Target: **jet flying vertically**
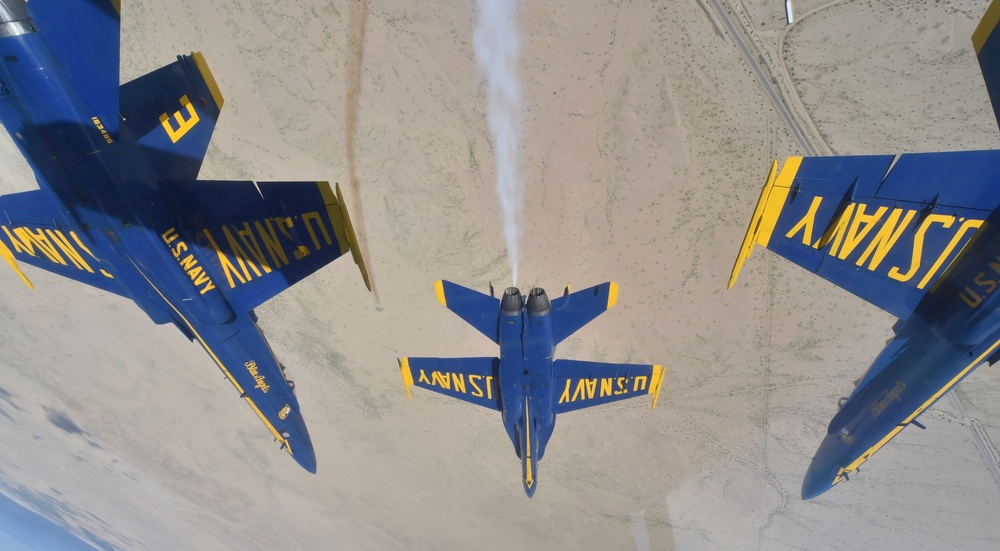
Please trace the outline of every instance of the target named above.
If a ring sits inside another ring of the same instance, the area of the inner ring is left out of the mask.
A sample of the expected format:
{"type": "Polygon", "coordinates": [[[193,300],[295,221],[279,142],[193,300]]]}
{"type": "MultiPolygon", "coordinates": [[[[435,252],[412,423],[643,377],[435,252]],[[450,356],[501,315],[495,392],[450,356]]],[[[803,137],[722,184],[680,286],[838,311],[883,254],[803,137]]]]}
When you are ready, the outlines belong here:
{"type": "Polygon", "coordinates": [[[516,287],[506,288],[501,300],[446,281],[440,280],[434,285],[439,302],[500,346],[500,357],[430,358],[404,357],[398,361],[408,397],[412,398],[411,387],[418,386],[500,412],[505,428],[522,463],[523,488],[530,499],[537,488],[537,465],[553,432],[556,414],[645,395],[653,395],[652,408],[656,406],[665,370],[659,365],[618,364],[568,360],[553,360],[556,345],[614,305],[617,301],[618,287],[614,282],[571,293],[568,288],[563,296],[550,301],[544,289],[534,287],[525,298],[516,287]]]}
{"type": "MultiPolygon", "coordinates": [[[[1000,360],[1000,270],[1000,150],[868,156],[790,157],[778,173],[775,160],[752,218],[730,280],[731,288],[754,245],[761,245],[898,317],[893,336],[834,416],[805,476],[801,494],[803,499],[813,498],[844,480],[903,429],[911,425],[923,428],[917,418],[980,364],[1000,360]]],[[[972,38],[995,113],[1000,116],[1000,35],[995,30],[1000,17],[1000,0],[992,2],[972,38]]]]}
{"type": "Polygon", "coordinates": [[[133,300],[157,324],[174,323],[190,340],[197,340],[286,452],[309,472],[317,471],[314,452],[293,388],[257,326],[254,308],[350,250],[368,285],[365,268],[339,187],[334,191],[327,182],[196,181],[224,99],[201,53],[194,53],[120,86],[119,81],[120,3],[113,0],[0,0],[0,121],[33,170],[40,189],[0,196],[0,254],[27,285],[33,288],[19,261],[133,300]]]}

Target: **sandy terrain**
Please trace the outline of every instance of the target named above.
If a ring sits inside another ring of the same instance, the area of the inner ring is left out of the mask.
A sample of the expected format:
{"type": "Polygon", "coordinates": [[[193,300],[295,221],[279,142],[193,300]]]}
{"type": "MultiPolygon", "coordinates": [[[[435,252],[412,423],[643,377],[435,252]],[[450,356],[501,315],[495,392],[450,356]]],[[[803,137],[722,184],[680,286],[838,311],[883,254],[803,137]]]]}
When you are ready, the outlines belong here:
{"type": "MultiPolygon", "coordinates": [[[[203,352],[171,327],[155,327],[133,304],[28,268],[38,291],[30,294],[12,272],[0,273],[0,490],[59,521],[101,547],[130,549],[833,549],[993,549],[1000,538],[1000,486],[950,400],[923,415],[928,431],[906,430],[849,483],[809,503],[798,499],[802,476],[836,406],[890,335],[891,317],[762,250],[748,262],[734,291],[723,289],[770,160],[798,152],[737,50],[716,31],[699,1],[525,3],[522,10],[526,219],[520,288],[620,283],[619,305],[559,347],[560,358],[667,363],[669,369],[657,411],[642,400],[562,416],[540,467],[540,489],[531,501],[522,494],[520,468],[497,415],[423,391],[407,402],[394,358],[401,355],[489,355],[496,348],[436,302],[431,285],[442,277],[477,289],[510,281],[493,184],[493,157],[471,43],[472,3],[183,0],[123,2],[122,80],[127,81],[196,49],[205,53],[227,101],[201,176],[206,179],[327,179],[344,184],[377,292],[369,295],[350,261],[337,262],[257,310],[272,345],[294,379],[318,456],[318,475],[306,474],[284,455],[203,352]]],[[[743,6],[770,57],[782,43],[796,88],[830,147],[840,154],[997,147],[1000,139],[968,38],[986,2],[835,2],[784,31],[783,0],[752,0],[743,6]]],[[[987,436],[1000,437],[997,376],[987,367],[962,384],[959,398],[987,436]]],[[[4,137],[0,192],[32,188],[27,167],[4,137]]],[[[825,4],[803,1],[802,15],[825,4]]]]}

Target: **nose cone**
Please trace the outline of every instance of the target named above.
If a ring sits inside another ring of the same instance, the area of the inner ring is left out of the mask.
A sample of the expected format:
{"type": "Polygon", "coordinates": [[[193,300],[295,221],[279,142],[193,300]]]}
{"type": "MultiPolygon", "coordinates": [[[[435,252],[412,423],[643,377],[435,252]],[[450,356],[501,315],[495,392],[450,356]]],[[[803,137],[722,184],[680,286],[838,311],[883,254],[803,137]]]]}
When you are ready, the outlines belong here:
{"type": "Polygon", "coordinates": [[[311,443],[308,440],[296,443],[299,444],[293,448],[293,457],[300,466],[310,473],[315,474],[316,472],[316,459],[314,450],[311,443]]]}
{"type": "Polygon", "coordinates": [[[803,481],[801,492],[801,496],[803,500],[809,500],[825,492],[833,487],[837,471],[818,465],[816,460],[814,459],[803,481]]]}
{"type": "Polygon", "coordinates": [[[285,426],[287,438],[292,456],[299,465],[307,471],[313,474],[316,474],[316,461],[315,452],[307,429],[303,418],[300,413],[296,412],[293,415],[289,416],[288,421],[292,421],[285,426]]]}
{"type": "Polygon", "coordinates": [[[530,481],[529,483],[526,479],[523,483],[525,492],[528,498],[532,498],[537,488],[538,484],[537,480],[530,481]]]}
{"type": "Polygon", "coordinates": [[[803,500],[811,499],[827,491],[837,483],[841,477],[841,466],[846,448],[838,432],[827,435],[821,444],[808,469],[802,485],[801,496],[803,500]]]}

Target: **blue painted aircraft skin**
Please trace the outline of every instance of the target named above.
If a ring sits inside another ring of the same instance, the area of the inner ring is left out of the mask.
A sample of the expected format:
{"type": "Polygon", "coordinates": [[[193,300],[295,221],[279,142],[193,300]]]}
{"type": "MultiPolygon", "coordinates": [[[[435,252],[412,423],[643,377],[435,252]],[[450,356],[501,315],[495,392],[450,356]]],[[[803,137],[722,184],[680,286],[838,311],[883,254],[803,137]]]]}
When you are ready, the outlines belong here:
{"type": "Polygon", "coordinates": [[[0,254],[29,287],[33,287],[18,262],[26,263],[133,300],[156,324],[173,323],[190,339],[199,342],[280,445],[307,471],[316,472],[315,454],[293,389],[257,325],[253,308],[350,250],[368,282],[342,196],[325,182],[211,182],[196,179],[224,100],[201,53],[178,57],[176,62],[119,86],[119,3],[105,0],[0,0],[0,121],[34,171],[39,189],[0,197],[0,254]]]}
{"type": "MultiPolygon", "coordinates": [[[[895,334],[835,414],[803,480],[802,499],[814,498],[846,479],[904,428],[912,425],[923,428],[917,417],[981,364],[1000,360],[1000,262],[1000,150],[869,156],[788,158],[779,173],[775,161],[757,205],[730,280],[731,288],[754,245],[761,245],[900,318],[893,328],[895,334]]],[[[995,112],[1000,115],[1000,33],[994,32],[1000,17],[1000,0],[993,0],[972,38],[995,112]]]]}
{"type": "Polygon", "coordinates": [[[447,358],[405,357],[400,360],[400,369],[408,397],[412,397],[411,386],[417,386],[498,411],[522,466],[522,486],[530,499],[537,489],[538,461],[542,458],[553,431],[556,414],[650,394],[655,408],[665,372],[660,365],[617,364],[554,359],[556,345],[615,304],[619,287],[614,283],[606,283],[570,294],[551,300],[542,288],[533,288],[525,298],[516,287],[507,288],[500,300],[444,280],[435,283],[438,301],[500,346],[500,357],[447,358]]]}

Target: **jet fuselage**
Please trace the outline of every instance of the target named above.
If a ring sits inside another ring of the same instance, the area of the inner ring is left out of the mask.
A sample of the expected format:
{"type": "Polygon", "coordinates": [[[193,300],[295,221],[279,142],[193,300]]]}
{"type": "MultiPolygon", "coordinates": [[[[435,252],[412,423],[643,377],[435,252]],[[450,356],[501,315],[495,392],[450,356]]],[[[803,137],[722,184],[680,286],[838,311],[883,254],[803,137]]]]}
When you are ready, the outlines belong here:
{"type": "Polygon", "coordinates": [[[1000,217],[991,215],[978,236],[968,245],[947,274],[923,300],[911,317],[897,323],[895,337],[890,340],[829,425],[827,434],[812,461],[802,486],[802,498],[808,499],[820,494],[844,479],[901,430],[911,424],[920,425],[916,418],[984,361],[995,361],[1000,340],[1000,293],[994,293],[1000,284],[1000,217]]]}
{"type": "MultiPolygon", "coordinates": [[[[190,340],[197,339],[276,438],[303,468],[315,473],[315,456],[298,403],[278,363],[256,325],[252,312],[235,312],[209,277],[193,271],[206,260],[176,237],[177,218],[163,204],[158,176],[127,127],[115,121],[101,120],[30,20],[20,0],[1,0],[0,11],[9,21],[0,28],[0,121],[33,170],[40,188],[48,194],[62,218],[50,222],[55,227],[1,227],[14,247],[87,272],[104,274],[106,289],[134,300],[156,323],[174,322],[190,340]],[[196,286],[192,273],[196,273],[201,284],[196,286]]],[[[18,272],[6,244],[2,245],[5,257],[18,272]]],[[[211,94],[192,101],[213,101],[211,94]]]]}
{"type": "Polygon", "coordinates": [[[501,312],[499,334],[500,353],[499,388],[503,422],[522,465],[524,489],[530,498],[537,487],[537,462],[542,458],[546,445],[554,430],[555,418],[553,398],[553,364],[554,348],[552,334],[552,320],[550,303],[544,290],[540,288],[531,289],[525,302],[518,289],[513,287],[506,290],[500,302],[501,312]]]}

